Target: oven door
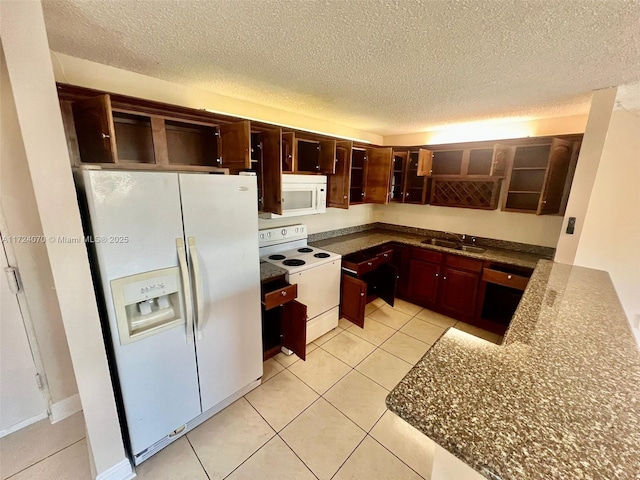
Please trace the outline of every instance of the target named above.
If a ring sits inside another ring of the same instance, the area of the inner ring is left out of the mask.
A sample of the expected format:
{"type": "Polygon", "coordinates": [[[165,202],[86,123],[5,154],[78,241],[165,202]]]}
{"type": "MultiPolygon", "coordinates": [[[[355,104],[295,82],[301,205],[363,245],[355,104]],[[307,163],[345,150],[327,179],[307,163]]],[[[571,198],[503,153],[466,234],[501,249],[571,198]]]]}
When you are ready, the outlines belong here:
{"type": "Polygon", "coordinates": [[[282,216],[292,216],[305,215],[319,213],[318,209],[318,205],[320,189],[318,185],[310,184],[287,184],[283,184],[282,199],[282,216]]]}

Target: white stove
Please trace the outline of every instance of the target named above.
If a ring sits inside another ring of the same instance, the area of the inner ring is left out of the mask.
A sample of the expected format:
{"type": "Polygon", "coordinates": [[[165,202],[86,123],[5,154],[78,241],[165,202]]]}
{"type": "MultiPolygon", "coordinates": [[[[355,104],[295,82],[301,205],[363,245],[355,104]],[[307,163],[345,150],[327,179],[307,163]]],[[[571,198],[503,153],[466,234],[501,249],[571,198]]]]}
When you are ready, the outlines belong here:
{"type": "Polygon", "coordinates": [[[341,255],[307,245],[307,225],[300,224],[290,226],[259,230],[260,260],[271,263],[286,270],[286,280],[291,284],[297,284],[298,295],[297,300],[307,306],[307,343],[311,342],[337,326],[339,317],[341,255]]]}

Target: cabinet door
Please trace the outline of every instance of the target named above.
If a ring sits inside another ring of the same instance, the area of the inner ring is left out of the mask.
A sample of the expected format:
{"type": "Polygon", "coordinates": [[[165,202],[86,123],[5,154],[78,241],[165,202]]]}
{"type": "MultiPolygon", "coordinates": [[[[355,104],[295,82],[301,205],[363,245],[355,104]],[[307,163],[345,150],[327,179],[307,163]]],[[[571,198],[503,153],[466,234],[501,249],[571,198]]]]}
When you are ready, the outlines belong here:
{"type": "Polygon", "coordinates": [[[306,358],[306,336],[307,306],[295,300],[285,304],[282,308],[282,322],[281,326],[282,336],[282,346],[292,351],[304,361],[306,358]]]}
{"type": "Polygon", "coordinates": [[[427,195],[427,188],[429,179],[425,176],[420,176],[420,156],[419,152],[410,152],[407,162],[406,167],[405,186],[404,203],[422,204],[426,203],[427,195]]]}
{"type": "Polygon", "coordinates": [[[392,160],[392,148],[370,148],[366,149],[367,162],[367,170],[365,184],[365,191],[364,202],[369,203],[388,204],[389,188],[392,160]]]}
{"type": "Polygon", "coordinates": [[[320,147],[319,156],[319,169],[322,174],[329,175],[333,175],[336,171],[336,140],[331,139],[329,140],[323,140],[319,142],[320,147]]]}
{"type": "Polygon", "coordinates": [[[515,148],[508,146],[499,144],[495,144],[494,149],[491,166],[489,176],[504,177],[506,174],[508,164],[513,155],[515,148]]]}
{"type": "Polygon", "coordinates": [[[419,149],[418,166],[418,176],[431,176],[432,172],[433,152],[429,150],[425,149],[419,149]]]}
{"type": "Polygon", "coordinates": [[[409,153],[406,151],[394,151],[391,171],[390,176],[390,180],[389,193],[390,195],[389,202],[403,202],[405,195],[405,180],[407,172],[408,157],[409,153]]]}
{"type": "Polygon", "coordinates": [[[478,273],[473,273],[446,267],[443,269],[440,303],[440,307],[448,312],[456,318],[468,320],[473,316],[475,310],[477,293],[480,276],[478,273]]]}
{"type": "Polygon", "coordinates": [[[262,152],[262,195],[263,199],[262,206],[262,211],[278,214],[282,214],[282,174],[281,151],[281,132],[280,128],[261,132],[262,152]]]}
{"type": "Polygon", "coordinates": [[[559,139],[553,139],[549,159],[549,163],[545,177],[543,189],[537,211],[537,215],[559,213],[562,201],[562,197],[571,159],[572,147],[571,142],[559,139]]]}
{"type": "Polygon", "coordinates": [[[352,145],[352,141],[336,141],[336,170],[334,175],[328,176],[328,191],[327,206],[338,208],[348,209],[349,205],[349,196],[351,177],[351,165],[352,145]]]}
{"type": "Polygon", "coordinates": [[[396,267],[388,263],[384,263],[378,269],[378,296],[393,308],[396,295],[397,277],[398,271],[396,267]]]}
{"type": "Polygon", "coordinates": [[[398,245],[393,245],[393,255],[392,264],[397,268],[397,282],[396,293],[399,298],[406,298],[408,293],[409,277],[410,250],[408,246],[398,245]]]}
{"type": "Polygon", "coordinates": [[[413,259],[410,261],[409,282],[409,297],[424,304],[435,305],[437,300],[438,287],[440,282],[440,274],[441,268],[439,264],[430,263],[419,260],[413,259]]]}
{"type": "Polygon", "coordinates": [[[221,149],[221,156],[219,166],[225,168],[229,168],[233,170],[241,170],[251,168],[250,150],[251,144],[250,122],[246,120],[245,121],[223,124],[219,126],[221,149]]]}
{"type": "Polygon", "coordinates": [[[78,143],[80,158],[83,163],[117,163],[117,155],[113,117],[111,107],[110,96],[105,94],[94,98],[73,102],[72,109],[78,143]]]}
{"type": "Polygon", "coordinates": [[[341,316],[362,328],[364,327],[364,321],[366,301],[367,284],[361,280],[346,274],[342,274],[341,303],[341,316]]]}
{"type": "Polygon", "coordinates": [[[282,132],[282,170],[288,172],[292,172],[296,170],[295,141],[295,132],[282,132]]]}

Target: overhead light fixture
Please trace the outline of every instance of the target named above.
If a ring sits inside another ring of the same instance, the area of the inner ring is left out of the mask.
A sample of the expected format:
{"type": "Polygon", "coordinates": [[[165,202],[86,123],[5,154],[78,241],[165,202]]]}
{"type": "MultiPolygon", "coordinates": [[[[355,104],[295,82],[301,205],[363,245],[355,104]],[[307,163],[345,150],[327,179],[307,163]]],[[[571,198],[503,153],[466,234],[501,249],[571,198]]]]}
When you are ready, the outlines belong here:
{"type": "Polygon", "coordinates": [[[430,135],[429,144],[442,144],[478,141],[496,140],[514,138],[521,138],[531,136],[534,130],[530,122],[532,119],[528,117],[519,117],[521,118],[498,119],[449,125],[445,126],[426,132],[430,135]]]}

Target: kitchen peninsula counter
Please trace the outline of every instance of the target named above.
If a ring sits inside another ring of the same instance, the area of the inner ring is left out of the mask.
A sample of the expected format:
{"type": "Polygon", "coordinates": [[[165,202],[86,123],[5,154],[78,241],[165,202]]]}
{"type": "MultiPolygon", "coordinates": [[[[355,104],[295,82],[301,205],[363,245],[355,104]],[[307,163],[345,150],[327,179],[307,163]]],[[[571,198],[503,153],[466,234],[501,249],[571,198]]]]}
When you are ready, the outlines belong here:
{"type": "Polygon", "coordinates": [[[640,479],[640,354],[608,273],[540,260],[501,345],[495,345],[453,328],[448,330],[386,398],[389,409],[486,477],[492,479],[640,479]]]}

